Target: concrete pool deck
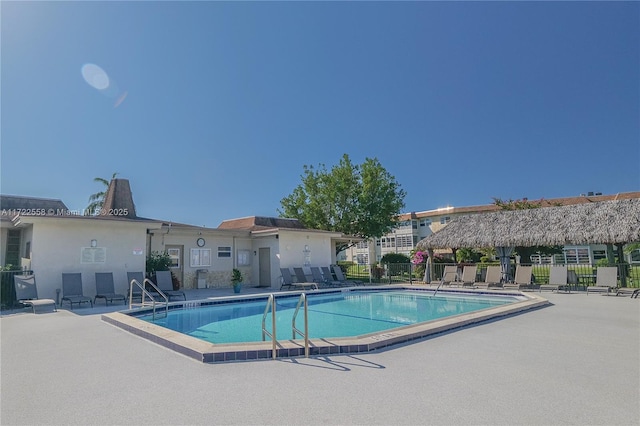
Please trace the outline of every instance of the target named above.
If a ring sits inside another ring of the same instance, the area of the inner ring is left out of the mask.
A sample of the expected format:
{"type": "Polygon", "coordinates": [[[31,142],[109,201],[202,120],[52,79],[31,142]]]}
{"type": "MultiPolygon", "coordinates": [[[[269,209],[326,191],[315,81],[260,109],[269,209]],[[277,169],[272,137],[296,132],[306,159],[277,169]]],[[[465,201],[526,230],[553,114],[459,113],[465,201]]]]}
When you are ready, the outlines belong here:
{"type": "MultiPolygon", "coordinates": [[[[506,424],[638,425],[640,416],[640,301],[626,297],[609,297],[579,293],[563,294],[544,292],[551,306],[369,353],[212,364],[198,362],[103,322],[101,314],[120,310],[124,305],[59,311],[55,313],[9,313],[0,319],[1,340],[0,421],[1,425],[63,424],[130,425],[263,424],[506,424]]],[[[223,294],[198,290],[188,295],[189,299],[223,294]]],[[[243,289],[247,293],[259,290],[243,289]]]]}

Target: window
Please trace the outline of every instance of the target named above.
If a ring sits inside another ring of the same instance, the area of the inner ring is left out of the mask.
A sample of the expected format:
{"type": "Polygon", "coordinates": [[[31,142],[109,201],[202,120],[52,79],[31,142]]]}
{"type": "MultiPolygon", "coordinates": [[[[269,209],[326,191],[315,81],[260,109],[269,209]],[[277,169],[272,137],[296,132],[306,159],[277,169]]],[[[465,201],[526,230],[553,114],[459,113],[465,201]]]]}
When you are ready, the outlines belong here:
{"type": "Polygon", "coordinates": [[[412,244],[413,240],[412,235],[399,235],[396,237],[397,247],[400,248],[412,248],[413,246],[412,244]]]}
{"type": "Polygon", "coordinates": [[[440,220],[440,224],[445,224],[449,222],[450,221],[450,217],[448,216],[444,216],[446,217],[441,217],[440,220]]]}
{"type": "Polygon", "coordinates": [[[569,247],[563,249],[565,260],[567,264],[590,264],[590,258],[589,247],[569,247]]]}
{"type": "Polygon", "coordinates": [[[0,266],[4,266],[8,264],[15,266],[20,266],[20,248],[21,230],[8,230],[7,233],[6,244],[5,261],[5,265],[0,265],[0,266]]]}
{"type": "Polygon", "coordinates": [[[400,221],[402,222],[398,222],[396,228],[402,228],[410,226],[410,222],[408,221],[400,221]]]}
{"type": "Polygon", "coordinates": [[[431,224],[431,220],[429,219],[421,219],[419,223],[419,226],[423,227],[426,226],[430,226],[431,224]]]}
{"type": "Polygon", "coordinates": [[[552,262],[553,257],[548,255],[533,254],[532,256],[531,254],[531,263],[536,264],[551,264],[552,262]]]}
{"type": "Polygon", "coordinates": [[[356,247],[359,249],[367,249],[368,247],[368,241],[361,241],[363,242],[359,242],[356,247]]]}
{"type": "Polygon", "coordinates": [[[180,249],[178,248],[170,248],[166,250],[168,254],[170,259],[170,263],[169,267],[172,268],[180,268],[180,249]]]}
{"type": "Polygon", "coordinates": [[[369,260],[368,254],[358,254],[356,259],[357,263],[357,264],[364,265],[368,264],[368,258],[369,260]]]}
{"type": "Polygon", "coordinates": [[[195,248],[191,249],[191,253],[190,266],[193,267],[211,266],[211,249],[205,249],[195,248]]]}
{"type": "Polygon", "coordinates": [[[237,262],[238,266],[247,266],[251,264],[250,250],[238,250],[237,253],[237,262]]]}
{"type": "Polygon", "coordinates": [[[231,258],[231,247],[218,247],[218,258],[231,258]]]}
{"type": "Polygon", "coordinates": [[[412,229],[418,229],[418,225],[416,220],[412,220],[411,223],[412,229]]]}
{"type": "Polygon", "coordinates": [[[602,259],[606,259],[606,250],[593,250],[593,255],[594,261],[596,261],[602,259]]]}

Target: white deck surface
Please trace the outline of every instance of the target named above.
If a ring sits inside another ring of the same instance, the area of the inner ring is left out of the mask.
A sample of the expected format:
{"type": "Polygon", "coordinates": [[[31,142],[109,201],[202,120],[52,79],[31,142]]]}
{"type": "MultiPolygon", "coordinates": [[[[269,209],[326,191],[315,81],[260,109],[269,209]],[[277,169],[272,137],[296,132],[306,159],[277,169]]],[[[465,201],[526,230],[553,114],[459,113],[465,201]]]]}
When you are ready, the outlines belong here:
{"type": "MultiPolygon", "coordinates": [[[[96,307],[37,314],[28,312],[5,315],[1,318],[0,425],[66,424],[91,425],[333,424],[490,425],[640,425],[640,301],[620,296],[544,293],[553,306],[381,351],[355,355],[207,364],[198,362],[100,321],[100,314],[123,307],[96,307]]],[[[189,300],[216,292],[195,290],[189,293],[189,300]]]]}

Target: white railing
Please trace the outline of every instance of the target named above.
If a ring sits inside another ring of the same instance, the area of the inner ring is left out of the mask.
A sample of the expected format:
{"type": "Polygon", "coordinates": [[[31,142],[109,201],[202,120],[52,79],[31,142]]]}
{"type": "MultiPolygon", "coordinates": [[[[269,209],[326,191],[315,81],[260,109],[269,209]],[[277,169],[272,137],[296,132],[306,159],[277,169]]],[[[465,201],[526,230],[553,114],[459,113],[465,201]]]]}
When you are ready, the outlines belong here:
{"type": "Polygon", "coordinates": [[[304,338],[305,352],[305,357],[308,358],[309,356],[309,346],[308,323],[308,304],[307,299],[305,293],[302,293],[297,304],[292,320],[292,329],[293,339],[295,340],[298,334],[299,335],[304,338]],[[303,306],[304,318],[304,332],[299,330],[296,326],[296,322],[297,316],[301,306],[303,306]]]}
{"type": "Polygon", "coordinates": [[[267,336],[271,337],[272,343],[272,358],[276,360],[277,354],[276,325],[276,309],[275,298],[274,294],[270,294],[264,312],[262,320],[262,340],[265,341],[267,336]],[[270,307],[271,308],[272,320],[272,328],[270,333],[266,328],[266,318],[269,312],[270,307]]]}
{"type": "Polygon", "coordinates": [[[165,318],[168,314],[168,305],[169,299],[150,279],[145,278],[142,284],[135,279],[132,279],[130,283],[129,294],[129,309],[131,309],[135,306],[152,306],[153,310],[153,320],[156,320],[156,308],[160,303],[164,303],[165,311],[165,318]],[[133,290],[135,286],[141,290],[141,304],[133,304],[133,290]],[[148,284],[156,291],[158,295],[164,299],[164,302],[158,302],[153,295],[144,288],[148,284]],[[149,302],[144,301],[147,296],[149,298],[149,302]]]}

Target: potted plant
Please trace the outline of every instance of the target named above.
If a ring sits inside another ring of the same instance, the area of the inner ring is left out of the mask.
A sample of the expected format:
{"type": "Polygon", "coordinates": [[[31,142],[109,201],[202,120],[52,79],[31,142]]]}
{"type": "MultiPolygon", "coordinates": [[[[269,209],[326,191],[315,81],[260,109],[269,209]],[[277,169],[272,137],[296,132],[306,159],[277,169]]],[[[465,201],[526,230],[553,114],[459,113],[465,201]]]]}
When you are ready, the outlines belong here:
{"type": "Polygon", "coordinates": [[[231,278],[231,282],[234,290],[234,293],[240,293],[242,285],[242,282],[243,278],[241,272],[236,268],[234,268],[232,272],[231,278]]]}

